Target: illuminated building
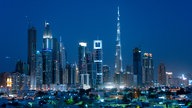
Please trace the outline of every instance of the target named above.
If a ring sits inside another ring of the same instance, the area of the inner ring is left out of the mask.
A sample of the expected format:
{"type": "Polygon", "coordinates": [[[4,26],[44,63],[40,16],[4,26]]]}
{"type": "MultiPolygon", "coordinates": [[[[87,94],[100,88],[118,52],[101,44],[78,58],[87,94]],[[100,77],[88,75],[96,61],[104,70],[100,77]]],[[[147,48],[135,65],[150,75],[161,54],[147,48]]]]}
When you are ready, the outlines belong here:
{"type": "Polygon", "coordinates": [[[42,52],[43,64],[43,84],[45,85],[44,87],[46,88],[50,86],[50,84],[54,83],[53,82],[53,78],[52,67],[52,48],[53,50],[52,45],[52,36],[49,23],[45,22],[45,28],[43,36],[43,48],[42,52]]]}
{"type": "Polygon", "coordinates": [[[17,94],[20,89],[21,89],[22,85],[21,77],[21,73],[17,72],[13,72],[12,75],[12,93],[13,93],[17,94]]]}
{"type": "Polygon", "coordinates": [[[80,42],[79,45],[78,60],[79,74],[79,81],[80,85],[84,87],[85,86],[89,86],[89,74],[87,72],[87,62],[86,58],[87,48],[87,43],[84,42],[80,42]]]}
{"type": "Polygon", "coordinates": [[[118,6],[118,10],[117,15],[118,13],[117,20],[117,32],[116,47],[115,62],[115,70],[114,83],[117,85],[118,89],[121,82],[121,75],[123,71],[122,65],[122,61],[121,48],[120,32],[120,17],[119,8],[118,6]]]}
{"type": "Polygon", "coordinates": [[[6,81],[7,85],[7,87],[10,87],[11,89],[12,85],[12,78],[10,77],[8,77],[6,81]]]}
{"type": "MultiPolygon", "coordinates": [[[[29,27],[28,32],[28,58],[27,62],[29,66],[30,83],[30,87],[31,89],[35,89],[36,84],[35,86],[35,84],[36,80],[35,82],[36,73],[34,72],[36,72],[35,68],[36,69],[35,65],[36,67],[35,61],[36,63],[35,59],[36,60],[35,56],[36,58],[36,35],[37,33],[35,27],[29,27]]],[[[21,74],[23,74],[22,72],[21,74]]]]}
{"type": "Polygon", "coordinates": [[[64,84],[64,80],[63,82],[64,78],[64,71],[66,63],[65,50],[64,46],[63,45],[61,37],[60,36],[60,41],[59,46],[60,44],[59,49],[59,69],[60,73],[59,71],[60,78],[59,76],[60,80],[60,84],[64,84]]]}
{"type": "Polygon", "coordinates": [[[102,41],[100,40],[94,40],[94,46],[93,44],[94,48],[94,50],[93,54],[94,52],[93,57],[94,63],[96,67],[95,66],[96,72],[96,86],[97,88],[102,86],[103,84],[103,69],[102,71],[103,66],[103,62],[102,49],[102,41]]]}
{"type": "Polygon", "coordinates": [[[152,54],[150,53],[144,53],[143,58],[143,67],[142,72],[143,70],[142,75],[142,80],[144,85],[147,86],[152,86],[154,82],[154,67],[153,63],[152,54]]]}
{"type": "Polygon", "coordinates": [[[43,73],[42,64],[43,64],[42,61],[43,63],[42,58],[42,53],[39,51],[37,51],[36,54],[36,90],[41,90],[42,89],[43,79],[43,73]]]}
{"type": "Polygon", "coordinates": [[[60,84],[60,71],[59,64],[60,66],[59,61],[60,47],[60,45],[56,38],[51,38],[53,39],[53,43],[52,56],[52,62],[53,68],[52,66],[53,72],[53,84],[60,84]]]}
{"type": "Polygon", "coordinates": [[[0,84],[2,87],[6,87],[7,85],[7,78],[11,78],[11,72],[1,72],[0,75],[0,84]]]}
{"type": "Polygon", "coordinates": [[[134,86],[142,86],[142,74],[143,76],[142,71],[141,56],[141,50],[138,48],[134,48],[133,51],[133,80],[134,86]]]}
{"type": "Polygon", "coordinates": [[[164,64],[162,63],[161,63],[158,68],[158,80],[160,85],[166,85],[166,69],[164,64]]]}
{"type": "Polygon", "coordinates": [[[171,86],[172,85],[172,81],[173,73],[171,72],[166,72],[166,86],[171,86]]]}

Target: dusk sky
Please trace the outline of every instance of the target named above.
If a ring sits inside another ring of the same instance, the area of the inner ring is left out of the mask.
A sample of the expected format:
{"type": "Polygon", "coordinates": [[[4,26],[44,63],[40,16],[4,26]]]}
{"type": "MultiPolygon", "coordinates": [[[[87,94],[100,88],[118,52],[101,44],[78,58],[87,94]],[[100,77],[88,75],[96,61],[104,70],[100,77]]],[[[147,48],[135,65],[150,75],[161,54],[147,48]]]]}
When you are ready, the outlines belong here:
{"type": "Polygon", "coordinates": [[[117,15],[117,8],[119,5],[120,11],[121,35],[123,66],[130,65],[132,64],[132,52],[133,48],[137,47],[141,48],[142,52],[150,52],[153,54],[153,58],[156,70],[159,63],[163,63],[166,65],[167,71],[171,71],[179,74],[184,73],[192,72],[192,5],[192,0],[117,0],[0,0],[0,32],[1,38],[0,47],[1,51],[0,56],[0,72],[9,71],[14,71],[16,61],[20,59],[27,62],[27,33],[28,25],[26,16],[32,21],[32,25],[36,27],[38,33],[37,34],[38,50],[42,50],[42,40],[45,21],[49,22],[52,30],[53,37],[59,38],[61,36],[68,55],[68,60],[71,64],[77,62],[78,52],[78,42],[83,41],[88,42],[89,50],[92,51],[93,44],[93,40],[100,39],[103,41],[103,59],[104,63],[114,68],[115,56],[115,50],[117,15]]]}

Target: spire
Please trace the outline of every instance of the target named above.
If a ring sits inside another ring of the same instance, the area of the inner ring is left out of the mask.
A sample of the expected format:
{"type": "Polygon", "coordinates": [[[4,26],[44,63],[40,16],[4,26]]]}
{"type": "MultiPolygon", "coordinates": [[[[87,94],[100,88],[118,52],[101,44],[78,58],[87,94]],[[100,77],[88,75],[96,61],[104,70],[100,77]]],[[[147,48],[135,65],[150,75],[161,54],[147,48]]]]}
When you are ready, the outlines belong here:
{"type": "Polygon", "coordinates": [[[119,5],[118,7],[117,16],[118,14],[117,19],[117,42],[119,40],[120,42],[120,18],[119,5]]]}

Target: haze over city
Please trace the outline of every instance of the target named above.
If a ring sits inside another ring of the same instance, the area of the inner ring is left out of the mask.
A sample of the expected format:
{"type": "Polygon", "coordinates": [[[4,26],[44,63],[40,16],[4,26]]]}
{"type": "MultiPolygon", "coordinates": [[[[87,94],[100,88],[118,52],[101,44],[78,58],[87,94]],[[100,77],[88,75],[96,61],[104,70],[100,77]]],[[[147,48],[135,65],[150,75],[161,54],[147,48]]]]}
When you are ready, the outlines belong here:
{"type": "Polygon", "coordinates": [[[192,71],[192,56],[191,46],[192,26],[192,1],[188,0],[184,1],[174,0],[167,1],[167,0],[156,1],[152,0],[145,1],[113,0],[108,0],[104,1],[100,0],[94,1],[85,0],[81,1],[71,0],[73,1],[59,0],[55,1],[47,0],[36,1],[28,0],[21,0],[17,1],[11,0],[2,0],[0,4],[0,11],[1,15],[0,22],[0,30],[1,38],[0,47],[1,51],[0,56],[0,72],[14,71],[16,62],[19,58],[27,62],[27,38],[28,20],[30,20],[32,25],[37,28],[37,49],[42,50],[42,42],[44,26],[45,21],[49,21],[53,36],[59,39],[61,35],[67,54],[68,60],[71,64],[77,62],[78,46],[78,42],[83,41],[88,43],[89,50],[93,50],[93,40],[98,39],[103,40],[103,64],[107,64],[113,68],[115,61],[115,47],[117,23],[117,8],[119,5],[120,11],[121,35],[121,40],[123,63],[123,67],[132,64],[132,58],[133,48],[139,47],[143,53],[148,52],[152,53],[155,66],[157,70],[157,65],[162,62],[166,65],[167,71],[171,71],[179,74],[182,73],[187,73],[192,71]]]}

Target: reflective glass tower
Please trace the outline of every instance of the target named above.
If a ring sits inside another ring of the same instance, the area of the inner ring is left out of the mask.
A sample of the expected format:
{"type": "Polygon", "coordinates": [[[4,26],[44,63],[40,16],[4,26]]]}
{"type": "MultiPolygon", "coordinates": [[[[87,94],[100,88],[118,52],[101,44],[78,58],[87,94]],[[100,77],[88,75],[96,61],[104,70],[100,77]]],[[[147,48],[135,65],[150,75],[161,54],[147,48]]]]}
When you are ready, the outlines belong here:
{"type": "Polygon", "coordinates": [[[36,68],[35,65],[36,67],[35,61],[36,63],[36,36],[37,32],[35,28],[36,27],[29,27],[28,32],[28,62],[27,60],[29,67],[30,81],[30,89],[34,89],[36,88],[35,79],[36,76],[34,75],[36,74],[35,71],[36,73],[35,68],[36,68]]]}
{"type": "Polygon", "coordinates": [[[135,86],[142,86],[142,70],[141,55],[141,50],[138,48],[134,48],[133,51],[133,74],[134,74],[133,78],[134,82],[133,81],[134,85],[135,86]]]}
{"type": "Polygon", "coordinates": [[[49,23],[45,22],[45,27],[43,37],[43,48],[42,52],[43,64],[43,84],[47,85],[48,86],[53,83],[53,79],[52,68],[52,34],[51,32],[49,23]]]}

